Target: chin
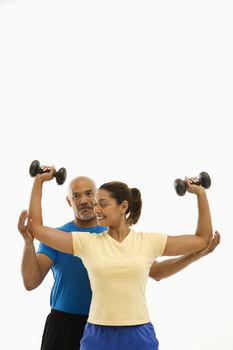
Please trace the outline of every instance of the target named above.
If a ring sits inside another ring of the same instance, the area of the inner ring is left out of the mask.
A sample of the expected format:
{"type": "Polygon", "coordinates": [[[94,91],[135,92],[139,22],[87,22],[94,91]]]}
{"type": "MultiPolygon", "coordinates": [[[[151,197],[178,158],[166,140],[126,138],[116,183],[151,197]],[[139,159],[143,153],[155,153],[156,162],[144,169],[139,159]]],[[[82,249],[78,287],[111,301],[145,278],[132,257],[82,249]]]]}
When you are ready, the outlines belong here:
{"type": "Polygon", "coordinates": [[[95,220],[95,215],[86,215],[84,216],[80,216],[80,219],[86,222],[89,221],[93,220],[94,218],[95,220]]]}
{"type": "Polygon", "coordinates": [[[102,219],[104,220],[96,220],[98,221],[98,225],[103,226],[107,226],[106,221],[107,220],[102,219]]]}

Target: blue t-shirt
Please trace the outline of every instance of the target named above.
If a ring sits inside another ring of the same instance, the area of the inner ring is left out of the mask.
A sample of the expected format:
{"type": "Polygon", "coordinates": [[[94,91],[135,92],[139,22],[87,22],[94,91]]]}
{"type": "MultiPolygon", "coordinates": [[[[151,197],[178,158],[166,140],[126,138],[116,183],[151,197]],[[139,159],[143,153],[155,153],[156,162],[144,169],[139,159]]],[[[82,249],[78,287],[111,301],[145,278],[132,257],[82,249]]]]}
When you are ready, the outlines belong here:
{"type": "MultiPolygon", "coordinates": [[[[66,312],[85,315],[89,315],[89,311],[92,294],[87,271],[83,264],[81,259],[70,254],[60,252],[40,242],[37,253],[42,253],[48,256],[53,262],[52,269],[54,281],[50,296],[50,304],[51,308],[61,311],[66,312]]],[[[83,232],[100,233],[106,230],[106,227],[102,226],[97,226],[86,228],[77,227],[73,222],[69,222],[58,229],[67,232],[72,232],[79,231],[83,232]]]]}

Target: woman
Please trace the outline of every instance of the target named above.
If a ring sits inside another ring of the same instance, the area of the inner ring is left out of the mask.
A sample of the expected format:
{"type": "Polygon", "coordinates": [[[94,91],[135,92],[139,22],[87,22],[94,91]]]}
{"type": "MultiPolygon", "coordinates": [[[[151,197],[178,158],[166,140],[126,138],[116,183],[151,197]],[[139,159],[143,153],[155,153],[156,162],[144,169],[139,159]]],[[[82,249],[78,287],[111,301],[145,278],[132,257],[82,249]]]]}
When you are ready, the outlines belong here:
{"type": "Polygon", "coordinates": [[[30,216],[30,230],[34,237],[55,249],[78,256],[82,259],[87,269],[93,293],[89,317],[81,343],[81,350],[127,350],[131,348],[135,350],[158,350],[158,343],[153,326],[150,321],[145,298],[145,288],[150,268],[156,257],[164,255],[173,256],[199,251],[206,246],[212,237],[212,226],[208,202],[204,188],[193,184],[194,178],[186,178],[187,190],[197,196],[198,208],[198,221],[196,233],[192,235],[171,236],[155,233],[134,232],[130,227],[138,222],[141,212],[142,203],[140,191],[135,188],[131,189],[125,184],[121,182],[110,182],[102,185],[97,192],[95,210],[99,224],[103,226],[108,226],[108,230],[98,235],[80,232],[66,233],[42,225],[42,219],[41,198],[42,194],[42,183],[53,178],[55,169],[51,166],[49,173],[38,174],[35,178],[31,196],[29,212],[30,216]]]}

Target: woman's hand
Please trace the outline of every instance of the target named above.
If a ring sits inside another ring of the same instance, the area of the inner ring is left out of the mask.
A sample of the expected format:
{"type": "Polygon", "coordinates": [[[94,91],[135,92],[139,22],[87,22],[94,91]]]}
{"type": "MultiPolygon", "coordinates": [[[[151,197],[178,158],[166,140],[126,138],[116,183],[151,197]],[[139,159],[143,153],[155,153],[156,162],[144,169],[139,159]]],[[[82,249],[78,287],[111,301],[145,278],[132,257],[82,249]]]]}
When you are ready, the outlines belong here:
{"type": "Polygon", "coordinates": [[[212,252],[213,252],[220,242],[220,239],[221,237],[218,231],[215,231],[214,237],[212,238],[207,246],[207,247],[202,250],[192,254],[195,256],[198,259],[207,255],[212,252]]]}
{"type": "Polygon", "coordinates": [[[54,166],[47,166],[43,165],[42,167],[41,165],[41,169],[45,172],[41,173],[38,173],[35,178],[38,179],[43,182],[52,180],[55,176],[56,171],[54,166]]]}
{"type": "Polygon", "coordinates": [[[205,188],[200,185],[196,185],[195,182],[199,180],[198,179],[197,177],[190,177],[192,178],[185,177],[185,180],[184,180],[187,186],[187,190],[189,193],[193,193],[197,195],[200,195],[201,193],[205,193],[205,188]]]}

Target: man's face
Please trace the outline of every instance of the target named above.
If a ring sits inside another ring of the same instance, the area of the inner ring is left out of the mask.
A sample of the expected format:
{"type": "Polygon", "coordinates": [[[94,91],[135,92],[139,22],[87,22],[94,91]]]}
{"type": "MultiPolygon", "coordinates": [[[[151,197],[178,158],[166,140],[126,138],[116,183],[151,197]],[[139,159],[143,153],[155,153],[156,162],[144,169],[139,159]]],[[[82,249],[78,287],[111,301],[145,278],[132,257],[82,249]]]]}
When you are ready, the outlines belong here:
{"type": "Polygon", "coordinates": [[[95,195],[96,189],[94,183],[87,178],[81,177],[73,180],[70,186],[68,201],[72,207],[74,211],[75,216],[77,220],[88,222],[96,218],[95,211],[94,213],[95,195]]]}

